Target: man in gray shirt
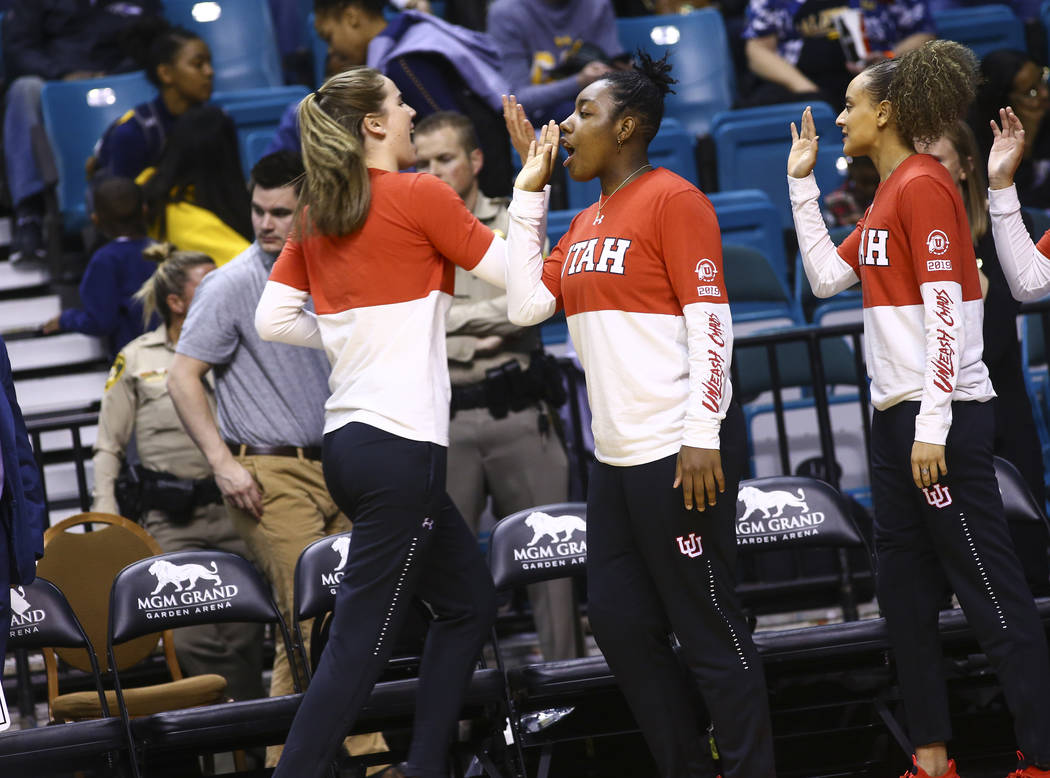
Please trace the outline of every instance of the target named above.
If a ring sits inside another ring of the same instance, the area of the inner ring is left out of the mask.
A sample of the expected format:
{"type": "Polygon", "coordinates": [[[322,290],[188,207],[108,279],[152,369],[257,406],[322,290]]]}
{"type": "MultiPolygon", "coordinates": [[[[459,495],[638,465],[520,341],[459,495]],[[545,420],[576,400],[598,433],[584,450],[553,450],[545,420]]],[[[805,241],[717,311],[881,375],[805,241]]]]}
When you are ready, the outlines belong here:
{"type": "MultiPolygon", "coordinates": [[[[297,199],[296,182],[304,172],[297,153],[282,151],[265,157],[252,169],[251,206],[256,242],[229,263],[205,277],[195,293],[169,373],[168,389],[184,427],[207,458],[236,528],[244,539],[257,564],[275,588],[277,601],[288,624],[292,621],[294,569],[301,551],[313,541],[351,528],[327,491],[321,465],[324,405],[329,395],[328,380],[330,368],[324,352],[262,341],[254,326],[255,310],[272,267],[291,228],[297,199]],[[218,420],[212,415],[201,380],[210,369],[214,378],[218,420]]],[[[277,647],[270,693],[275,696],[293,693],[292,674],[284,651],[277,647]]],[[[387,750],[380,733],[350,737],[346,745],[353,755],[387,750]]],[[[270,748],[266,766],[275,766],[280,749],[270,748]]]]}

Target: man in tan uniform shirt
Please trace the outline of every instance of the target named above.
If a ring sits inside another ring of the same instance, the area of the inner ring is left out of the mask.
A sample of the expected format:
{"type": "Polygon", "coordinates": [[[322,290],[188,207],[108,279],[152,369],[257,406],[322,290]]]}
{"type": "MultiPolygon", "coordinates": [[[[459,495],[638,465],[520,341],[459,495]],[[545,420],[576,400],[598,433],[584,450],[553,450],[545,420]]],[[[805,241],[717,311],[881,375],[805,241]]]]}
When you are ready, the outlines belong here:
{"type": "MultiPolygon", "coordinates": [[[[522,328],[508,322],[505,292],[457,267],[454,301],[447,320],[449,370],[452,387],[452,412],[446,490],[476,534],[487,498],[491,497],[497,518],[534,506],[565,501],[568,493],[568,463],[563,446],[551,429],[548,406],[538,397],[529,397],[526,407],[513,411],[504,401],[522,385],[532,354],[541,348],[538,328],[522,328]],[[493,389],[493,381],[507,389],[503,400],[493,389]]],[[[417,123],[414,134],[418,170],[436,175],[455,189],[476,217],[504,238],[509,220],[506,199],[486,197],[479,189],[477,175],[484,161],[469,119],[461,114],[441,111],[417,123]]],[[[574,602],[571,578],[532,585],[528,589],[541,649],[546,660],[574,658],[583,654],[582,638],[574,602]]]]}

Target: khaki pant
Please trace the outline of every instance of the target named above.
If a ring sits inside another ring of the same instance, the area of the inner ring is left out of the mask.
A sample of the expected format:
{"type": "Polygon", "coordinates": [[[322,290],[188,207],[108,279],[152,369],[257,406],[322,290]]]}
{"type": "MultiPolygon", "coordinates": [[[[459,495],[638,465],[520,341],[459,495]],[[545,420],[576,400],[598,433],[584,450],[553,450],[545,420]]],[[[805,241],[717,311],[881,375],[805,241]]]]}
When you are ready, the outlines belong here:
{"type": "MultiPolygon", "coordinates": [[[[277,603],[289,627],[292,623],[295,565],[302,551],[313,541],[351,529],[351,524],[331,498],[326,487],[320,462],[287,456],[242,456],[236,458],[259,483],[263,497],[263,513],[260,519],[228,505],[235,528],[244,539],[255,562],[274,587],[277,603]]],[[[273,668],[270,697],[294,693],[291,671],[282,646],[278,645],[273,668]]],[[[386,751],[387,747],[381,733],[352,736],[345,741],[351,756],[386,751]]],[[[266,767],[275,766],[281,750],[280,746],[267,748],[266,767]]],[[[302,624],[305,653],[309,656],[310,621],[302,624]]]]}
{"type": "MultiPolygon", "coordinates": [[[[484,408],[456,412],[451,422],[447,472],[447,491],[471,529],[477,534],[487,496],[492,496],[495,516],[502,517],[530,507],[566,501],[568,492],[568,461],[560,442],[552,433],[540,434],[539,410],[535,408],[509,413],[504,419],[496,419],[484,408]]],[[[574,601],[572,578],[529,585],[528,590],[542,653],[547,661],[575,658],[583,654],[582,635],[574,601]]]]}
{"type": "MultiPolygon", "coordinates": [[[[264,697],[262,681],[262,626],[254,624],[227,623],[198,625],[174,630],[174,641],[177,659],[185,675],[192,676],[213,673],[221,675],[227,680],[227,693],[234,701],[264,697]]],[[[193,549],[218,549],[251,558],[247,545],[235,530],[224,505],[213,504],[196,508],[190,521],[185,524],[173,524],[164,511],[150,509],[141,521],[147,532],[155,538],[165,553],[193,549]]]]}

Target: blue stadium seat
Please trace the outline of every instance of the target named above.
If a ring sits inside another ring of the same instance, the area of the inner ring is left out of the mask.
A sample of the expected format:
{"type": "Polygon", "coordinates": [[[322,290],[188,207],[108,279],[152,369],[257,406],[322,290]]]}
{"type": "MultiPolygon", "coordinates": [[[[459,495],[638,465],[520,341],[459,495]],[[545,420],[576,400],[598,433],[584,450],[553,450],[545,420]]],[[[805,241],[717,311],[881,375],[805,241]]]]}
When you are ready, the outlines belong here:
{"type": "Polygon", "coordinates": [[[210,46],[215,72],[214,85],[215,91],[279,86],[284,82],[272,18],[267,0],[163,0],[165,17],[173,23],[187,28],[198,34],[210,46]]]}
{"type": "MultiPolygon", "coordinates": [[[[649,148],[649,160],[654,167],[663,166],[695,184],[699,183],[695,155],[696,138],[686,130],[681,122],[673,118],[665,117],[658,132],[651,142],[649,148]]],[[[568,204],[570,208],[579,211],[596,202],[600,191],[600,182],[596,179],[579,183],[566,174],[568,204]]]]}
{"type": "Polygon", "coordinates": [[[785,282],[762,252],[752,246],[725,244],[723,248],[723,264],[726,288],[729,297],[735,333],[750,330],[751,326],[741,329],[740,325],[746,322],[763,322],[762,327],[796,325],[803,323],[801,311],[797,303],[792,297],[785,282]]]}
{"type": "Polygon", "coordinates": [[[273,137],[273,131],[265,129],[249,131],[239,145],[243,171],[247,177],[252,168],[264,155],[273,137]]]}
{"type": "MultiPolygon", "coordinates": [[[[213,101],[220,105],[233,120],[237,130],[238,140],[242,163],[246,176],[251,166],[266,148],[265,142],[257,152],[259,156],[253,156],[249,149],[251,135],[265,134],[267,143],[272,136],[289,104],[302,99],[310,91],[305,86],[297,85],[264,90],[248,90],[218,94],[213,97],[213,101]]],[[[257,137],[255,143],[261,143],[257,137]]]]}
{"type": "MultiPolygon", "coordinates": [[[[760,188],[770,195],[778,210],[781,225],[785,230],[793,227],[786,175],[786,165],[791,143],[790,122],[798,124],[806,103],[794,103],[759,107],[719,113],[712,121],[712,132],[716,146],[719,189],[724,191],[742,188],[760,188]]],[[[813,103],[812,112],[820,142],[815,175],[822,192],[832,191],[843,182],[843,174],[838,169],[838,162],[842,155],[841,132],[835,125],[835,115],[831,107],[823,103],[813,103]]]]}
{"type": "Polygon", "coordinates": [[[787,264],[780,224],[776,209],[768,195],[764,191],[751,189],[712,193],[708,195],[716,211],[723,243],[749,246],[758,250],[767,258],[779,278],[786,284],[787,280],[787,264]]]}
{"type": "Polygon", "coordinates": [[[674,87],[676,93],[667,95],[666,112],[668,116],[678,119],[692,135],[707,135],[712,117],[718,112],[729,108],[733,101],[734,80],[732,59],[721,13],[713,8],[707,8],[680,15],[649,16],[618,19],[617,24],[621,43],[629,53],[641,48],[657,58],[666,51],[673,66],[672,74],[679,82],[674,87]]]}
{"type": "Polygon", "coordinates": [[[325,80],[326,63],[328,51],[328,45],[320,37],[316,32],[315,23],[315,17],[312,12],[308,18],[307,32],[311,45],[315,84],[319,87],[325,80]]]}
{"type": "Polygon", "coordinates": [[[547,236],[552,250],[561,238],[568,230],[573,219],[579,211],[572,209],[567,210],[557,210],[548,212],[547,223],[547,236]]]}
{"type": "Polygon", "coordinates": [[[1027,45],[1023,23],[1008,6],[995,4],[939,10],[933,13],[933,17],[938,37],[959,42],[971,48],[980,59],[993,50],[1006,48],[1027,51],[1027,45]]]}
{"type": "Polygon", "coordinates": [[[44,125],[55,159],[58,176],[58,202],[66,231],[76,232],[87,224],[85,199],[86,187],[85,164],[92,153],[95,144],[109,125],[136,105],[154,99],[155,89],[140,71],[87,80],[50,82],[45,84],[41,96],[44,125]]]}
{"type": "Polygon", "coordinates": [[[957,41],[972,48],[975,55],[981,58],[997,48],[1015,48],[1024,51],[1029,48],[1025,38],[1025,25],[1008,5],[975,5],[961,8],[945,8],[933,13],[933,26],[937,28],[937,37],[952,41],[957,41]]]}

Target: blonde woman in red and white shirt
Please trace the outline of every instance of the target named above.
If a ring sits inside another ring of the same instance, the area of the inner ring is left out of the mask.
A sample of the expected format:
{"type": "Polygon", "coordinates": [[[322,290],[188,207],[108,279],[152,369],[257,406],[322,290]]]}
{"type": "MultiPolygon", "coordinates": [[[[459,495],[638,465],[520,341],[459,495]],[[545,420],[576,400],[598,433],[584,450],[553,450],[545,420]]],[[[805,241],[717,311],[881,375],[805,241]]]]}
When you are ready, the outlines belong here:
{"type": "Polygon", "coordinates": [[[416,161],[410,135],[414,113],[391,80],[371,69],[358,67],[331,78],[298,108],[306,176],[296,230],[275,264],[257,309],[256,324],[263,338],[324,349],[332,366],[323,445],[323,468],[329,492],[354,525],[351,545],[337,595],[329,641],[290,731],[275,778],[319,777],[327,769],[379,676],[413,600],[424,599],[434,615],[423,652],[412,742],[406,763],[384,770],[385,778],[446,778],[448,749],[472,669],[495,616],[495,589],[474,537],[444,490],[450,394],[444,321],[452,300],[454,272],[458,265],[501,287],[504,283],[504,243],[472,215],[449,185],[428,174],[398,173],[416,161]]]}

